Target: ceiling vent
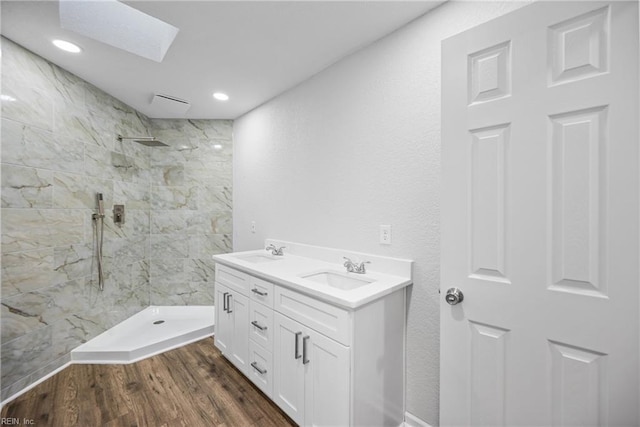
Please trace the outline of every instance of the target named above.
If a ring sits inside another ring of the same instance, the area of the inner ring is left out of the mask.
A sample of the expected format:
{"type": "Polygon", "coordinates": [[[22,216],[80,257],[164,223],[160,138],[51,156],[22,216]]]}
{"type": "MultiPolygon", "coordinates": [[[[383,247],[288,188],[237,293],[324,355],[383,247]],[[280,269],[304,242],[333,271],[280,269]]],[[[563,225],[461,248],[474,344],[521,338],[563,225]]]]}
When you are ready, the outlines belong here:
{"type": "Polygon", "coordinates": [[[151,106],[152,112],[151,117],[160,118],[171,117],[175,117],[179,115],[184,115],[189,109],[191,105],[188,101],[167,95],[159,94],[155,94],[151,102],[151,106]]]}

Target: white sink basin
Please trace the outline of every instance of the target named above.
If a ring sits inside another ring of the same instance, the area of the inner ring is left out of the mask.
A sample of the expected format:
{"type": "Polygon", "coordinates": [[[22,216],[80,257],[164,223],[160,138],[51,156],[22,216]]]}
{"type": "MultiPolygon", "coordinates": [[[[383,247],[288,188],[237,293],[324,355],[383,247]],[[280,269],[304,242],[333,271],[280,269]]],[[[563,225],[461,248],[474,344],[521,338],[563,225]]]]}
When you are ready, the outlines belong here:
{"type": "Polygon", "coordinates": [[[243,261],[254,263],[261,263],[266,262],[277,261],[283,259],[282,257],[278,257],[272,256],[265,254],[251,254],[247,255],[241,255],[236,257],[243,261]]]}
{"type": "Polygon", "coordinates": [[[322,271],[320,272],[312,273],[307,275],[301,276],[301,278],[342,290],[352,290],[371,283],[376,280],[363,277],[356,277],[355,275],[341,272],[327,271],[322,271]]]}

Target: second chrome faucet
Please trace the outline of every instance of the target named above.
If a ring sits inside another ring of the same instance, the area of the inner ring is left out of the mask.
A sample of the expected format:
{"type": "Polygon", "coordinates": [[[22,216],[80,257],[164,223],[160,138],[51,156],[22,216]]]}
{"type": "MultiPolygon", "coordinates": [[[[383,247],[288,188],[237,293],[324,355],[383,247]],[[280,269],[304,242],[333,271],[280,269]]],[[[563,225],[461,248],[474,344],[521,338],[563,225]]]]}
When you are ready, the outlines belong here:
{"type": "Polygon", "coordinates": [[[360,274],[364,274],[366,273],[365,264],[369,264],[371,262],[369,261],[364,261],[359,264],[354,263],[352,260],[346,257],[342,257],[345,259],[344,265],[346,268],[348,272],[350,272],[360,274]]]}

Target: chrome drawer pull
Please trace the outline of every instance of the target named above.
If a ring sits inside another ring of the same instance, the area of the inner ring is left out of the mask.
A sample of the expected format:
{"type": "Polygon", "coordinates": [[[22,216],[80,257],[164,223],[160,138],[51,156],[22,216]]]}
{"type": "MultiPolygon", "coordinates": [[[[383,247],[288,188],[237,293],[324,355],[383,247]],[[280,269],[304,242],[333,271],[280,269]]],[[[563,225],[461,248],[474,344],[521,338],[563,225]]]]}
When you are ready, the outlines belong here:
{"type": "Polygon", "coordinates": [[[267,370],[266,369],[262,369],[259,367],[258,367],[256,362],[252,362],[251,365],[252,367],[262,375],[266,374],[267,372],[267,370]]]}
{"type": "Polygon", "coordinates": [[[227,313],[232,313],[233,311],[231,309],[230,303],[232,295],[230,292],[228,296],[227,294],[227,313]]]}
{"type": "Polygon", "coordinates": [[[266,296],[269,294],[266,292],[262,292],[256,288],[254,288],[253,287],[252,292],[260,296],[266,296]]]}
{"type": "Polygon", "coordinates": [[[309,363],[309,359],[307,357],[307,340],[311,337],[309,336],[305,336],[303,339],[303,364],[305,364],[309,363]]]}
{"type": "Polygon", "coordinates": [[[261,330],[262,331],[264,331],[268,329],[267,326],[263,326],[261,325],[256,321],[252,321],[251,324],[255,327],[261,330]]]}
{"type": "Polygon", "coordinates": [[[228,292],[225,292],[223,295],[223,309],[226,313],[227,311],[227,298],[228,292]]]}
{"type": "Polygon", "coordinates": [[[302,335],[302,332],[296,332],[295,335],[295,355],[294,353],[295,359],[299,359],[301,356],[299,353],[299,342],[298,338],[302,335]]]}

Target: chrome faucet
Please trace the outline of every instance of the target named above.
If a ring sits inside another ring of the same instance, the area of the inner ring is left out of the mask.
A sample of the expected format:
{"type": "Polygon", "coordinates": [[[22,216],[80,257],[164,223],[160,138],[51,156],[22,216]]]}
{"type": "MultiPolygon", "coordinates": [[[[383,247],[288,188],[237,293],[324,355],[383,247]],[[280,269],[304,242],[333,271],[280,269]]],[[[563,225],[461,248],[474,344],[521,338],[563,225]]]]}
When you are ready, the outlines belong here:
{"type": "Polygon", "coordinates": [[[360,274],[364,274],[366,273],[365,264],[369,264],[371,262],[369,261],[364,261],[359,264],[354,263],[352,260],[346,257],[342,257],[345,259],[344,265],[346,268],[348,272],[350,272],[360,274]]]}
{"type": "Polygon", "coordinates": [[[272,244],[271,244],[264,249],[267,251],[271,251],[271,254],[275,256],[283,256],[283,249],[286,248],[285,246],[278,248],[272,244]]]}

